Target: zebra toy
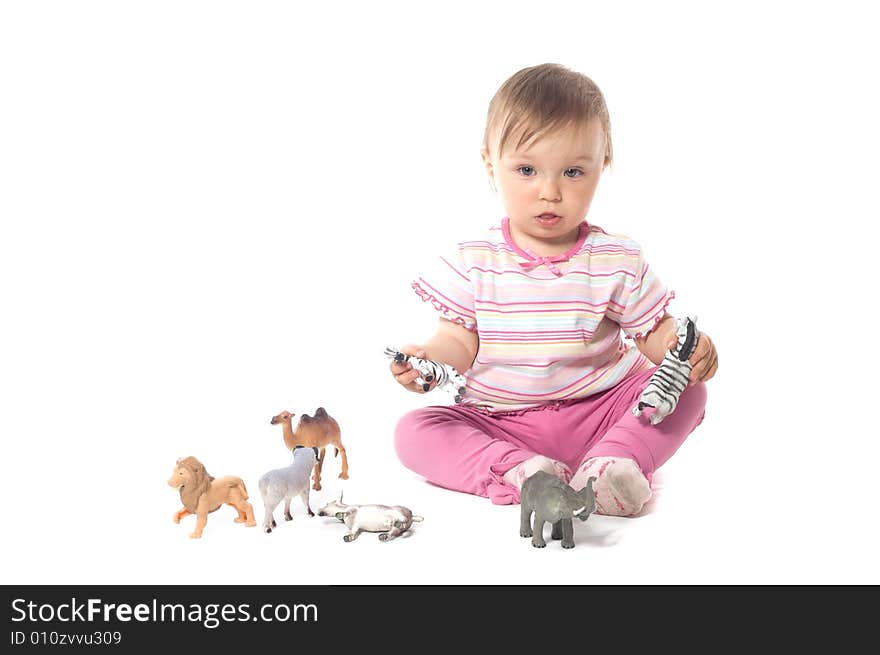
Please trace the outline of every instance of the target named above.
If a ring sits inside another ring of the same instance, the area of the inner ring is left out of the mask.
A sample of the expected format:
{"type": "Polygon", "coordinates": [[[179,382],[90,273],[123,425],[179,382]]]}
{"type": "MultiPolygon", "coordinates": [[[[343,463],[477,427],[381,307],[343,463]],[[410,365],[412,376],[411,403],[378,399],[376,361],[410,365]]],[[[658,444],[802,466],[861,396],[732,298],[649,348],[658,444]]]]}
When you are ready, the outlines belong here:
{"type": "Polygon", "coordinates": [[[657,410],[650,416],[650,423],[655,426],[675,410],[679,398],[687,385],[692,366],[688,360],[694,352],[698,339],[696,328],[696,318],[676,318],[676,334],[678,338],[677,346],[666,354],[661,364],[651,377],[637,404],[632,411],[637,418],[647,406],[657,410]]]}
{"type": "Polygon", "coordinates": [[[426,360],[407,355],[392,347],[387,347],[384,354],[396,363],[409,362],[421,375],[415,381],[422,386],[423,391],[429,391],[431,382],[436,381],[436,387],[447,388],[455,393],[455,402],[460,403],[465,392],[466,382],[454,367],[434,360],[426,360]]]}

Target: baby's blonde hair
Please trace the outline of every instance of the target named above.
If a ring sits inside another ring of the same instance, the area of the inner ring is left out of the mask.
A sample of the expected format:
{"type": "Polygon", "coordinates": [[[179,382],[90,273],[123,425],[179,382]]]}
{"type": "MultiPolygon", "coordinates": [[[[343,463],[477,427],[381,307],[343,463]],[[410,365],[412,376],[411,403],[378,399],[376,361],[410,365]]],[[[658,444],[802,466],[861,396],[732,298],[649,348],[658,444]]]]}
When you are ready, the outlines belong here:
{"type": "Polygon", "coordinates": [[[520,70],[505,81],[490,101],[483,143],[483,147],[490,152],[490,138],[498,131],[498,152],[502,153],[509,141],[518,135],[517,148],[540,136],[550,134],[569,125],[582,125],[592,119],[598,119],[602,127],[606,144],[603,166],[609,166],[612,160],[612,148],[609,115],[603,94],[596,84],[587,76],[556,64],[548,63],[520,70]]]}

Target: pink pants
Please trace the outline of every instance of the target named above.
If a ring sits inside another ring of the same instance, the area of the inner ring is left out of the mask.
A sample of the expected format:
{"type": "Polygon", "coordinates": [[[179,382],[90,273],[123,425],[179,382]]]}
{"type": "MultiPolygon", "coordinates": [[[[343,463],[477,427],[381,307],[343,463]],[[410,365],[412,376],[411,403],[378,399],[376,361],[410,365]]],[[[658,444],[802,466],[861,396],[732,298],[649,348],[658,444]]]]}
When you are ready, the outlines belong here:
{"type": "Polygon", "coordinates": [[[647,409],[639,419],[630,413],[653,372],[653,368],[626,378],[614,388],[580,400],[547,405],[539,409],[503,414],[491,414],[464,406],[430,406],[407,413],[400,419],[395,432],[395,446],[401,462],[433,483],[446,488],[487,497],[495,504],[514,504],[519,502],[519,491],[502,481],[503,473],[538,453],[563,463],[574,471],[585,459],[597,456],[619,456],[633,459],[650,481],[653,472],[669,459],[703,419],[706,397],[705,384],[690,385],[682,394],[675,411],[655,427],[646,420],[653,410],[647,409]]]}

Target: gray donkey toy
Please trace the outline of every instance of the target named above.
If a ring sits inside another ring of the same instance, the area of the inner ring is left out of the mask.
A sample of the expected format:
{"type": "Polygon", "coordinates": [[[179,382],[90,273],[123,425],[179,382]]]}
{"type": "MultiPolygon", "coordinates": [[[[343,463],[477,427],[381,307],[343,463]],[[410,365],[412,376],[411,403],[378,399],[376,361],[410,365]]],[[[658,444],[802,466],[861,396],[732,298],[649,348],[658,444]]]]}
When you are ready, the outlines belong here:
{"type": "Polygon", "coordinates": [[[572,516],[585,522],[595,508],[594,477],[590,477],[582,491],[576,491],[557,477],[543,471],[538,471],[526,479],[521,489],[521,514],[520,537],[532,537],[532,546],[542,548],[546,546],[543,536],[543,528],[546,521],[552,523],[552,539],[562,539],[562,548],[574,548],[572,516]],[[530,518],[534,511],[534,524],[530,527],[530,518]]]}

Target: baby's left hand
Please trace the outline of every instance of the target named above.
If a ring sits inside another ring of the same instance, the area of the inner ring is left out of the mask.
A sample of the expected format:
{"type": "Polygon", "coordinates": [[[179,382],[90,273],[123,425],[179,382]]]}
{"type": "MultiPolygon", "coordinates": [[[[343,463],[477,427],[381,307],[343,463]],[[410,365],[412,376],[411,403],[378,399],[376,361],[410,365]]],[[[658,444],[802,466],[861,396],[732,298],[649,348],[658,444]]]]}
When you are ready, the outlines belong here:
{"type": "MultiPolygon", "coordinates": [[[[689,377],[689,386],[700,382],[706,382],[714,376],[718,367],[718,355],[715,347],[710,337],[706,334],[698,331],[698,340],[696,348],[689,361],[692,365],[692,369],[689,377]]],[[[677,342],[674,338],[668,347],[670,350],[676,348],[677,342]]]]}

